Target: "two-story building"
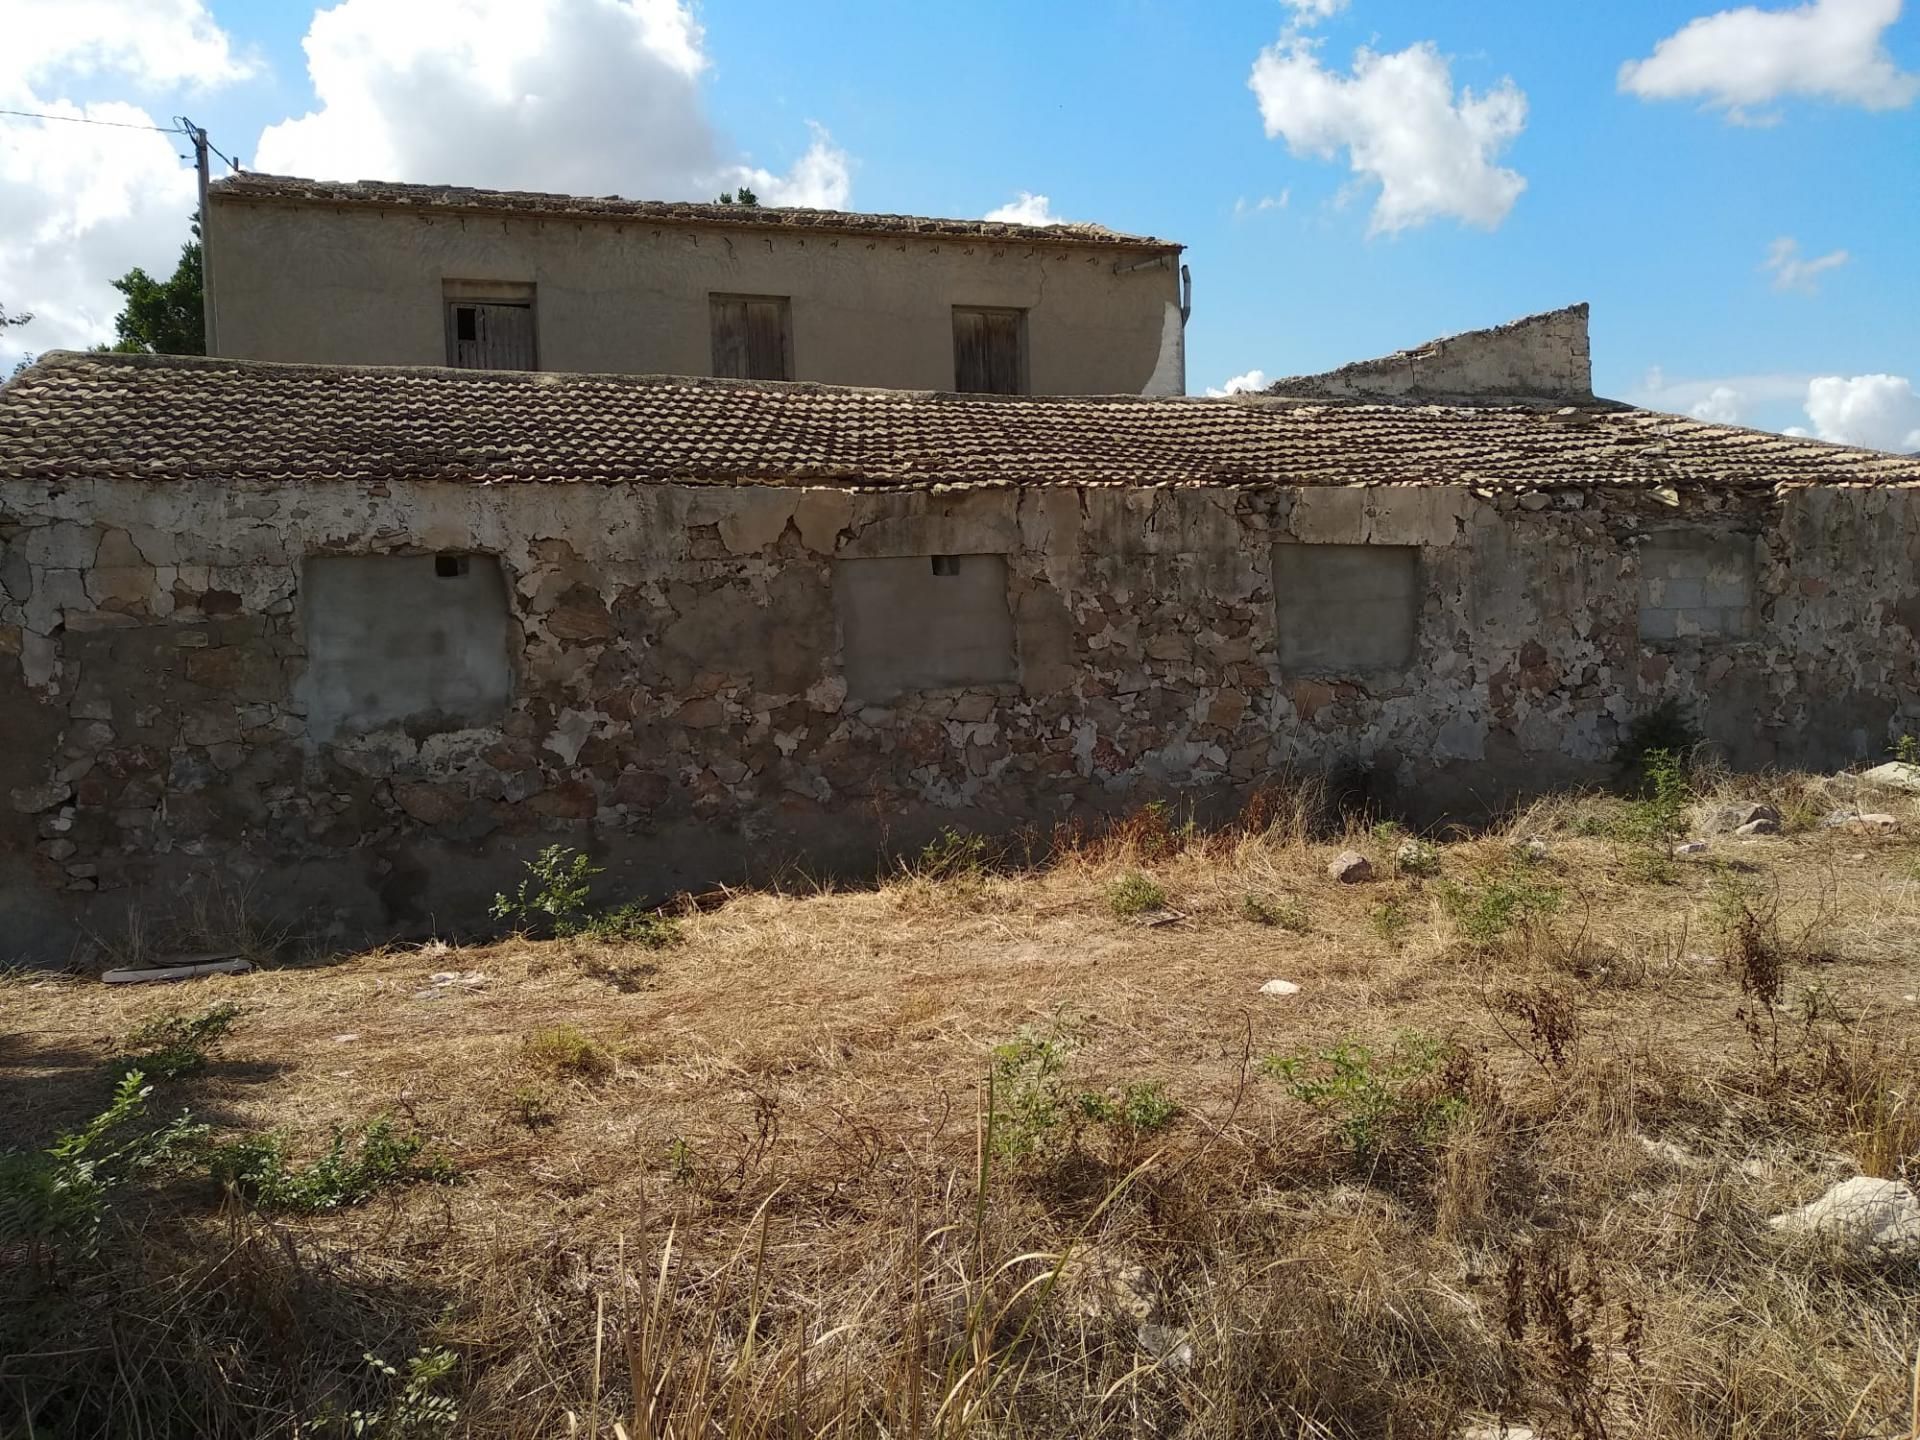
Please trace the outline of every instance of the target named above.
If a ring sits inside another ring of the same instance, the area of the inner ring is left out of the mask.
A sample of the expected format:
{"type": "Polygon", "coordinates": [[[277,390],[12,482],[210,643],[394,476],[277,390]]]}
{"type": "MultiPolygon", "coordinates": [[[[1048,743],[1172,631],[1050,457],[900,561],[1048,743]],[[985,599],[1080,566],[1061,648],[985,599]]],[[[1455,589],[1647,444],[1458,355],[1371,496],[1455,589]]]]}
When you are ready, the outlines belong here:
{"type": "Polygon", "coordinates": [[[739,205],[645,201],[376,182],[339,183],[240,173],[210,187],[204,230],[208,257],[209,353],[232,358],[315,363],[691,375],[990,394],[1183,394],[1186,298],[1180,245],[1082,224],[1031,225],[739,205]]]}

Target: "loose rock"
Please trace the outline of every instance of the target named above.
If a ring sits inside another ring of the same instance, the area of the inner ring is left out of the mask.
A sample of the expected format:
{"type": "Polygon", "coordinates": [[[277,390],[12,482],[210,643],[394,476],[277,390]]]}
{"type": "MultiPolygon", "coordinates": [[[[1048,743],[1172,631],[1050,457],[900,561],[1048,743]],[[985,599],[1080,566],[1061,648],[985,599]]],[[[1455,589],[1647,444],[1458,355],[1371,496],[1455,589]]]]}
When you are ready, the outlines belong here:
{"type": "Polygon", "coordinates": [[[1749,831],[1744,828],[1757,822],[1770,822],[1777,828],[1781,817],[1775,807],[1763,803],[1739,802],[1709,807],[1698,816],[1698,827],[1704,834],[1745,833],[1774,833],[1774,831],[1749,831]]]}
{"type": "Polygon", "coordinates": [[[1920,1201],[1906,1184],[1897,1180],[1858,1176],[1839,1183],[1811,1203],[1772,1218],[1769,1224],[1787,1233],[1831,1235],[1859,1248],[1887,1254],[1920,1254],[1920,1201]]]}
{"type": "Polygon", "coordinates": [[[1350,850],[1343,852],[1330,861],[1327,867],[1329,877],[1343,884],[1362,883],[1373,878],[1373,868],[1370,861],[1359,852],[1350,850]]]}
{"type": "Polygon", "coordinates": [[[1910,793],[1920,793],[1920,766],[1901,761],[1893,761],[1865,771],[1857,778],[1862,782],[1883,788],[1898,790],[1910,793]]]}
{"type": "Polygon", "coordinates": [[[1673,853],[1677,855],[1690,855],[1704,852],[1709,848],[1707,842],[1703,840],[1692,840],[1675,845],[1673,853]]]}
{"type": "Polygon", "coordinates": [[[1271,996],[1286,997],[1300,993],[1301,988],[1297,983],[1282,979],[1275,978],[1268,981],[1260,987],[1260,993],[1271,996]]]}
{"type": "Polygon", "coordinates": [[[1735,836],[1750,837],[1776,835],[1780,833],[1781,828],[1777,818],[1759,817],[1740,825],[1734,832],[1735,836]]]}

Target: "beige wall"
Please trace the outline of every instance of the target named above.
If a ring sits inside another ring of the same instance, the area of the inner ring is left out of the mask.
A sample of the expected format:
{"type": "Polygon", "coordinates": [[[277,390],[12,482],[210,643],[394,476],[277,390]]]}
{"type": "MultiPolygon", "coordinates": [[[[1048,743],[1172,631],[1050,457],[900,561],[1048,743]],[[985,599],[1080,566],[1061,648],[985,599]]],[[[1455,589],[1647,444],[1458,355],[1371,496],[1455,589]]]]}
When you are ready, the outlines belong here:
{"type": "Polygon", "coordinates": [[[1177,254],[1128,273],[1149,253],[1132,249],[719,229],[575,218],[391,211],[222,200],[215,195],[209,236],[218,355],[292,362],[436,365],[447,363],[442,295],[445,280],[533,283],[540,368],[556,371],[711,374],[709,293],[790,295],[795,379],[841,384],[943,390],[954,387],[951,306],[977,305],[1027,308],[1029,377],[1033,393],[1182,393],[1184,389],[1177,254]]]}

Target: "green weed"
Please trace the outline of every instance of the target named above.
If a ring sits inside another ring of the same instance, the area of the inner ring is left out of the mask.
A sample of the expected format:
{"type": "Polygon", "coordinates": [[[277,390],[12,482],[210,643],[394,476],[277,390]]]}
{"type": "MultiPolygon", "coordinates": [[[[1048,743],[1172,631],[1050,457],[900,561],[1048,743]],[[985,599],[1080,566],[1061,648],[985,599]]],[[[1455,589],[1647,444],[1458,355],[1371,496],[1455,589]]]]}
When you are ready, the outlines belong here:
{"type": "Polygon", "coordinates": [[[1443,910],[1465,940],[1479,948],[1490,947],[1514,928],[1533,925],[1557,912],[1563,900],[1561,889],[1517,868],[1505,868],[1464,883],[1442,882],[1436,889],[1443,910]]]}
{"type": "Polygon", "coordinates": [[[604,1047],[573,1025],[563,1024],[536,1031],[525,1040],[523,1048],[527,1058],[535,1064],[559,1074],[588,1078],[598,1078],[610,1074],[615,1066],[613,1058],[604,1047]]]}
{"type": "Polygon", "coordinates": [[[1181,1107],[1167,1093],[1164,1081],[1128,1082],[1116,1096],[1096,1091],[1081,1091],[1074,1102],[1083,1119],[1126,1131],[1135,1136],[1149,1135],[1168,1128],[1181,1112],[1181,1107]]]}
{"type": "Polygon", "coordinates": [[[1306,932],[1311,926],[1306,908],[1297,900],[1250,893],[1243,900],[1242,915],[1252,922],[1297,932],[1306,932]]]}
{"type": "Polygon", "coordinates": [[[1370,914],[1370,922],[1376,934],[1389,945],[1397,948],[1413,926],[1413,915],[1406,901],[1398,897],[1390,897],[1376,905],[1370,914]]]}
{"type": "Polygon", "coordinates": [[[967,834],[949,827],[942,829],[938,836],[923,847],[916,861],[906,867],[911,874],[923,879],[936,882],[978,879],[986,872],[989,857],[988,843],[984,836],[967,834]]]}
{"type": "Polygon", "coordinates": [[[153,1090],[141,1072],[132,1069],[118,1080],[111,1103],[82,1129],[62,1134],[43,1151],[0,1151],[0,1256],[16,1255],[51,1274],[63,1262],[95,1255],[115,1192],[138,1174],[174,1167],[188,1155],[206,1134],[206,1126],[193,1124],[185,1113],[157,1131],[136,1130],[153,1090]]]}
{"type": "Polygon", "coordinates": [[[170,1081],[203,1069],[209,1058],[208,1052],[228,1034],[242,1012],[242,1007],[234,1002],[219,1002],[196,1014],[177,1013],[151,1018],[130,1033],[125,1044],[132,1054],[118,1064],[122,1074],[138,1072],[151,1080],[170,1081]]]}
{"type": "Polygon", "coordinates": [[[1118,918],[1131,918],[1164,908],[1167,902],[1167,894],[1162,887],[1144,874],[1132,872],[1114,882],[1108,893],[1109,906],[1118,918]]]}
{"type": "Polygon", "coordinates": [[[459,1422],[459,1407],[451,1397],[437,1393],[457,1369],[457,1356],[449,1349],[423,1349],[410,1359],[404,1377],[397,1368],[369,1352],[363,1356],[369,1368],[388,1381],[397,1383],[397,1392],[385,1406],[341,1412],[326,1411],[304,1426],[309,1432],[321,1434],[335,1433],[360,1437],[377,1437],[381,1440],[453,1435],[459,1422]]]}
{"type": "Polygon", "coordinates": [[[262,1211],[309,1214],[361,1204],[383,1189],[419,1182],[455,1183],[460,1175],[449,1159],[439,1155],[421,1158],[429,1140],[417,1132],[400,1133],[384,1114],[366,1123],[356,1134],[345,1127],[336,1127],[328,1150],[306,1166],[290,1162],[283,1139],[275,1134],[250,1135],[215,1147],[209,1154],[210,1173],[249,1203],[262,1211]]]}
{"type": "Polygon", "coordinates": [[[1464,1054],[1458,1046],[1404,1031],[1384,1056],[1361,1044],[1344,1041],[1318,1054],[1269,1057],[1262,1062],[1262,1071],[1281,1082],[1291,1096],[1333,1117],[1350,1151],[1364,1161],[1390,1148],[1428,1145],[1441,1137],[1469,1109],[1464,1054]]]}

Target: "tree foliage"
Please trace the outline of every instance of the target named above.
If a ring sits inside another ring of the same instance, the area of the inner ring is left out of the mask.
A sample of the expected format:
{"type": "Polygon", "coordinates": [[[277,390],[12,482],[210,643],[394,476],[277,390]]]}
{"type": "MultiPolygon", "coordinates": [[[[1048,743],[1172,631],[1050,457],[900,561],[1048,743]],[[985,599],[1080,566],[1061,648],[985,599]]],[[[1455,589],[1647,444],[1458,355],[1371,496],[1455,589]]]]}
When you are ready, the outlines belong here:
{"type": "Polygon", "coordinates": [[[205,346],[200,227],[197,216],[192,225],[193,238],[184,244],[174,272],[167,279],[158,279],[137,266],[111,283],[127,300],[115,322],[117,340],[109,349],[119,353],[205,354],[205,346]]]}

